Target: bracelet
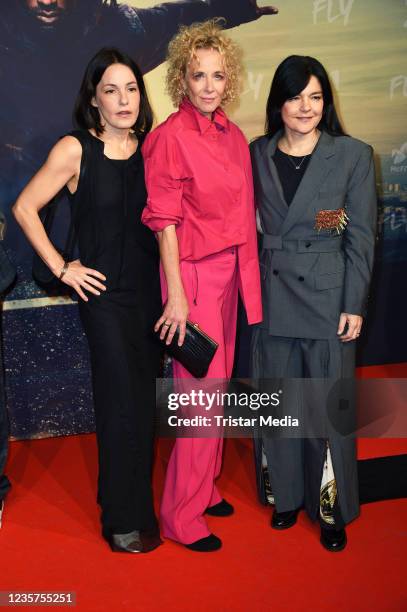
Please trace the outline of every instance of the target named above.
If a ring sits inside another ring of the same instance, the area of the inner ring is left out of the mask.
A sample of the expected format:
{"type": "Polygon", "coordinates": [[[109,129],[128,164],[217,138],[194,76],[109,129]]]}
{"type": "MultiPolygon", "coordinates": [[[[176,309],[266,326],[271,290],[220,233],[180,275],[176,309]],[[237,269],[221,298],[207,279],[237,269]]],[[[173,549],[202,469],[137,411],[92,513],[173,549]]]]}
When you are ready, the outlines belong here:
{"type": "Polygon", "coordinates": [[[60,273],[60,274],[58,278],[60,279],[58,280],[62,280],[63,277],[67,271],[69,266],[69,262],[65,261],[60,273]]]}

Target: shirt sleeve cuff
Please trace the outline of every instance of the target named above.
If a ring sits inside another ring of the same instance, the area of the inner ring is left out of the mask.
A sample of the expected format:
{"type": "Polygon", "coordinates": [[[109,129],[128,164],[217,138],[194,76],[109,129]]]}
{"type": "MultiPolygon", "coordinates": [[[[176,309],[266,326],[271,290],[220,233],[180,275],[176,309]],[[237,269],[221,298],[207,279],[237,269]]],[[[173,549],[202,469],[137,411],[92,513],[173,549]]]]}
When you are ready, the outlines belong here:
{"type": "Polygon", "coordinates": [[[167,227],[171,225],[179,226],[180,222],[180,219],[174,218],[173,219],[169,218],[163,219],[165,218],[159,218],[153,217],[143,216],[142,221],[145,225],[149,227],[153,232],[157,232],[162,231],[167,227]]]}

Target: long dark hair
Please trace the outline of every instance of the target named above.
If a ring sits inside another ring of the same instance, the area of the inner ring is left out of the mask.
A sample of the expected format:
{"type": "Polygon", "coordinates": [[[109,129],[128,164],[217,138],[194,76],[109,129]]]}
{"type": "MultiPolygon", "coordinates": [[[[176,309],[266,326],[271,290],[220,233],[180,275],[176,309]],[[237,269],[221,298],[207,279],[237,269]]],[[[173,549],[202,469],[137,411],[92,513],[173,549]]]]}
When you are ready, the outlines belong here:
{"type": "Polygon", "coordinates": [[[266,108],[265,134],[270,138],[284,126],[281,116],[281,108],[287,100],[296,96],[306,87],[311,77],[314,76],[319,80],[323,95],[323,115],[317,128],[334,136],[346,135],[342,127],[335,108],[332,89],[327,72],[321,63],[314,57],[293,55],[286,58],[278,67],[272,81],[266,108]]]}
{"type": "Polygon", "coordinates": [[[143,139],[151,129],[153,121],[153,113],[148,98],[142,74],[138,66],[131,57],[116,48],[102,48],[90,61],[86,68],[82,83],[75,103],[74,112],[74,121],[78,127],[85,129],[89,129],[93,128],[98,136],[102,134],[104,129],[100,121],[100,117],[98,109],[91,104],[91,100],[95,96],[96,88],[102,77],[106,69],[113,64],[122,64],[130,68],[135,76],[140,94],[140,105],[138,117],[136,122],[132,127],[137,137],[143,139]]]}

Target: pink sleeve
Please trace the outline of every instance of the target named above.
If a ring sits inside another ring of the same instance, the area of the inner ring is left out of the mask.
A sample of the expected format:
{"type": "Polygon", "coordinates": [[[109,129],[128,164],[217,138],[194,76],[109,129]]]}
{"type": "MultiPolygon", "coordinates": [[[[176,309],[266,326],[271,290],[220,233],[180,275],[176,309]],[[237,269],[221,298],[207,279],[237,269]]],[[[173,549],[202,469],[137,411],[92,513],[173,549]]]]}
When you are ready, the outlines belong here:
{"type": "Polygon", "coordinates": [[[246,177],[246,181],[243,187],[243,198],[246,205],[246,214],[247,242],[238,247],[239,263],[239,289],[246,312],[249,325],[262,322],[262,307],[260,278],[256,224],[254,194],[252,171],[249,149],[246,142],[243,137],[241,141],[242,156],[246,177]]]}
{"type": "Polygon", "coordinates": [[[180,165],[177,159],[176,140],[168,134],[164,126],[148,134],[142,149],[144,159],[146,184],[148,196],[147,204],[142,213],[142,222],[155,232],[160,231],[170,225],[179,225],[183,219],[182,204],[182,173],[180,165]]]}

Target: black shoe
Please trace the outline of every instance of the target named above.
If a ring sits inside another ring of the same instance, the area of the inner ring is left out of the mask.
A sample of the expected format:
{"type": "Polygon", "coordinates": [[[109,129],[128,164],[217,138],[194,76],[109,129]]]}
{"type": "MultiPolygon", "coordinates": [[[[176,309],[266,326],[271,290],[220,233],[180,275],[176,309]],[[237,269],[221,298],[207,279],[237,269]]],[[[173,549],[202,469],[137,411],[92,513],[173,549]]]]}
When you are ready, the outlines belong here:
{"type": "Polygon", "coordinates": [[[232,515],[234,513],[234,509],[232,505],[224,499],[222,501],[206,509],[205,513],[211,516],[220,517],[224,517],[232,515]]]}
{"type": "Polygon", "coordinates": [[[162,541],[157,531],[141,531],[135,530],[129,533],[123,534],[114,534],[105,529],[102,530],[103,536],[109,544],[113,552],[140,553],[146,553],[153,550],[162,544],[162,541]]]}
{"type": "Polygon", "coordinates": [[[213,533],[208,536],[200,539],[190,544],[184,544],[189,549],[198,552],[210,552],[215,551],[221,548],[222,544],[221,539],[214,535],[213,533]]]}
{"type": "Polygon", "coordinates": [[[347,538],[346,534],[345,529],[326,529],[321,526],[321,534],[320,541],[324,548],[331,552],[338,552],[344,549],[347,543],[347,538]]]}
{"type": "Polygon", "coordinates": [[[297,517],[298,515],[299,509],[295,509],[297,510],[282,512],[278,512],[274,509],[271,522],[271,525],[274,529],[281,530],[287,529],[295,525],[297,521],[297,517]]]}
{"type": "Polygon", "coordinates": [[[150,552],[158,547],[163,544],[158,527],[156,527],[150,530],[140,530],[140,537],[142,544],[143,548],[142,552],[150,552]]]}

